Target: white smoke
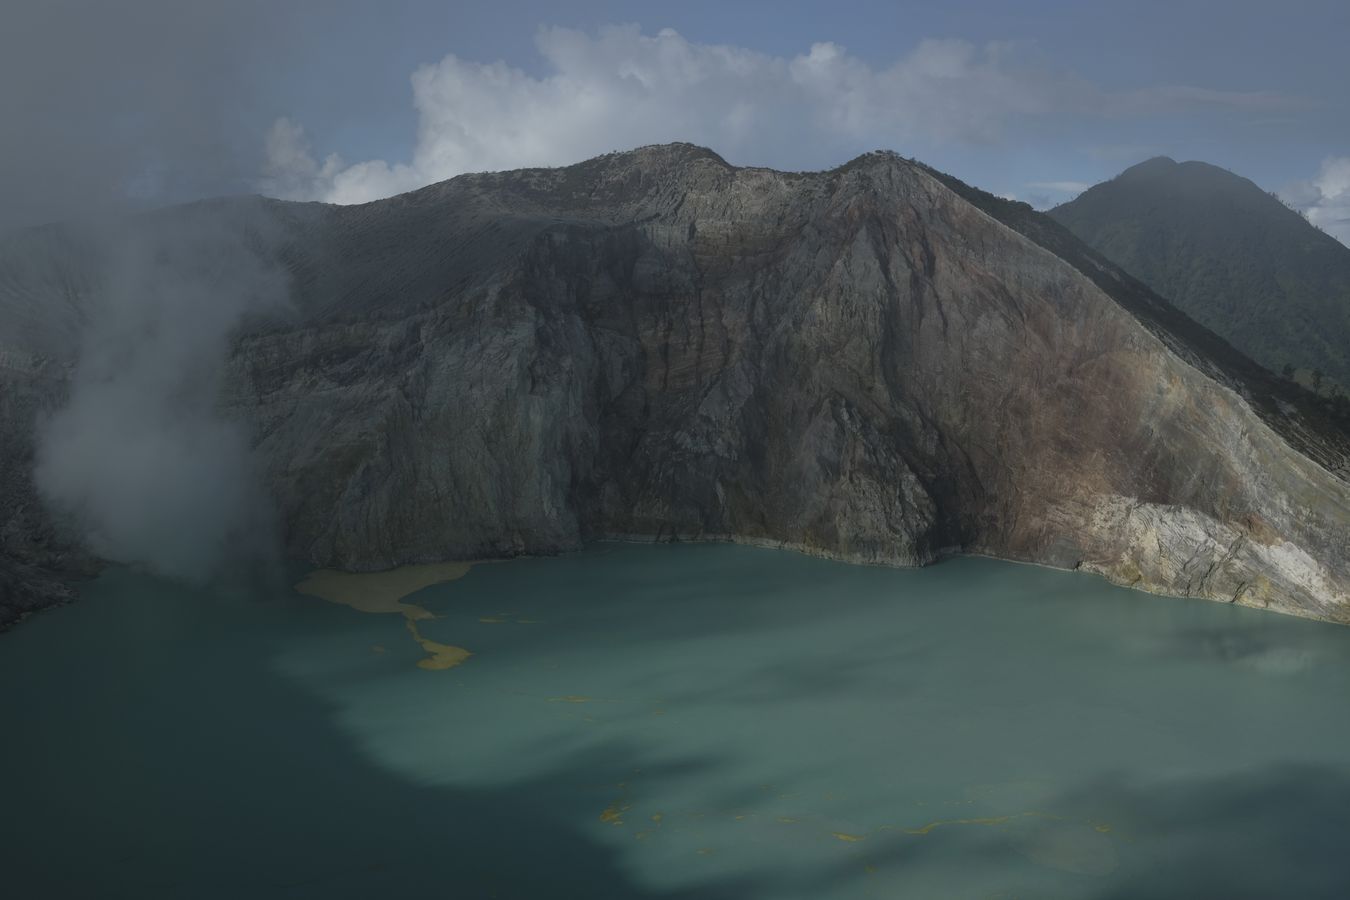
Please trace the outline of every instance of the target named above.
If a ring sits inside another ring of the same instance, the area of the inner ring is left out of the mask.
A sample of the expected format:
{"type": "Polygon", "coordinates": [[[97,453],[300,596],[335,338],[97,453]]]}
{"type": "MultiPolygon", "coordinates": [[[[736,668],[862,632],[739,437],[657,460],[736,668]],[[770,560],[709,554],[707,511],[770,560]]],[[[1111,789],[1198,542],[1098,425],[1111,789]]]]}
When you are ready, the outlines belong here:
{"type": "Polygon", "coordinates": [[[89,302],[68,403],[39,428],[35,483],[52,509],[80,530],[92,552],[114,561],[143,564],[158,574],[200,582],[221,576],[229,565],[262,560],[275,550],[275,534],[268,505],[253,471],[248,434],[216,411],[229,337],[245,316],[285,306],[287,284],[282,270],[264,258],[239,222],[227,215],[178,214],[152,224],[139,224],[104,236],[100,254],[105,264],[89,302]]]}

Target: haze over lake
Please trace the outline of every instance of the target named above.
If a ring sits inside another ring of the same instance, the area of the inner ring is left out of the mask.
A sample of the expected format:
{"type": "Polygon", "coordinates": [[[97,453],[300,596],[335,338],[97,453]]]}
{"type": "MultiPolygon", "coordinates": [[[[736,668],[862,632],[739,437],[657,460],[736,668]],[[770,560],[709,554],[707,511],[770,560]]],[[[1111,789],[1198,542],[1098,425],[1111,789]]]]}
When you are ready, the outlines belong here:
{"type": "Polygon", "coordinates": [[[572,556],[473,565],[464,576],[403,597],[435,617],[364,611],[296,593],[273,597],[216,596],[117,568],[88,585],[80,603],[38,616],[6,636],[0,659],[0,769],[5,776],[0,852],[10,896],[191,897],[406,896],[639,898],[1345,896],[1350,875],[1341,840],[1350,822],[1350,629],[1210,602],[1157,597],[1114,587],[1094,577],[979,559],[959,559],[915,571],[851,566],[789,553],[727,545],[603,545],[572,556]],[[467,650],[450,668],[427,668],[428,644],[467,650]]]}

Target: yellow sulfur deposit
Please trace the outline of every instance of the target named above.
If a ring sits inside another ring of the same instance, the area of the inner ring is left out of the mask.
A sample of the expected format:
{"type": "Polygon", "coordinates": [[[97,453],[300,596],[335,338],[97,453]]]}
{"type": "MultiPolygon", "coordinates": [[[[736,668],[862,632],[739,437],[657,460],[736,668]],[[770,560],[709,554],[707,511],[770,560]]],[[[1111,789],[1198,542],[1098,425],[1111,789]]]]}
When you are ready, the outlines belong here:
{"type": "MultiPolygon", "coordinates": [[[[348,573],[330,569],[315,570],[294,587],[297,592],[322,599],[368,613],[402,615],[413,638],[428,655],[417,662],[420,668],[431,670],[451,669],[465,661],[473,654],[466,649],[433,641],[422,636],[416,622],[435,617],[429,610],[415,604],[403,602],[403,598],[432,585],[455,580],[464,576],[470,568],[468,563],[454,562],[407,566],[378,573],[348,573]]],[[[384,647],[378,647],[375,652],[383,652],[384,647]]]]}

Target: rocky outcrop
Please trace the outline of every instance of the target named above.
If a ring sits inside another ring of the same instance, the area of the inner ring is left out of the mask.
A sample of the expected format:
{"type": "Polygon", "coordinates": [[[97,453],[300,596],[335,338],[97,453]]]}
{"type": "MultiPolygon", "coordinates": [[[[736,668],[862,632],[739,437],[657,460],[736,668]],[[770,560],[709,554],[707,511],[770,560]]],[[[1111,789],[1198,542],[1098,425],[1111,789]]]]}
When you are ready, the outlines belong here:
{"type": "Polygon", "coordinates": [[[1346,460],[1346,437],[1292,386],[1263,380],[1259,369],[1026,206],[1005,204],[889,152],[868,155],[831,172],[801,174],[732,167],[702,148],[674,144],[607,156],[570,168],[467,176],[357,208],[257,202],[278,236],[270,250],[292,271],[295,312],[286,319],[251,323],[232,345],[221,409],[248,425],[283,523],[287,555],[327,566],[369,571],[403,563],[569,550],[592,538],[731,539],[786,546],[852,561],[913,565],[963,551],[1096,571],[1122,584],[1350,621],[1350,485],[1334,471],[1346,460]]]}

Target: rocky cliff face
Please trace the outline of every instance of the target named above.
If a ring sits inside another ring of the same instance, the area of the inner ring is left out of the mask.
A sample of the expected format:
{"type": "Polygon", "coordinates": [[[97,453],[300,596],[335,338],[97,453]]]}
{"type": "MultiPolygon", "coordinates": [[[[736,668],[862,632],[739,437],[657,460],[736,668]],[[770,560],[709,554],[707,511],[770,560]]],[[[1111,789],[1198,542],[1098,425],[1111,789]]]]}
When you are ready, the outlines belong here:
{"type": "Polygon", "coordinates": [[[1127,584],[1350,622],[1350,485],[1335,472],[1346,460],[1346,438],[1291,386],[1264,380],[1259,369],[1027,207],[1005,204],[892,154],[871,154],[828,173],[799,174],[734,168],[702,148],[674,145],[611,155],[569,168],[469,176],[359,208],[257,202],[293,277],[294,315],[245,328],[232,347],[221,409],[249,426],[283,521],[287,555],[324,565],[371,570],[414,561],[556,552],[602,536],[757,541],[855,561],[914,565],[960,551],[1088,569],[1127,584]]]}
{"type": "Polygon", "coordinates": [[[31,477],[33,461],[33,426],[40,413],[56,408],[64,398],[65,368],[45,358],[11,349],[0,349],[0,629],[30,612],[73,599],[74,593],[63,577],[86,570],[89,562],[72,542],[58,535],[33,488],[31,477]]]}

